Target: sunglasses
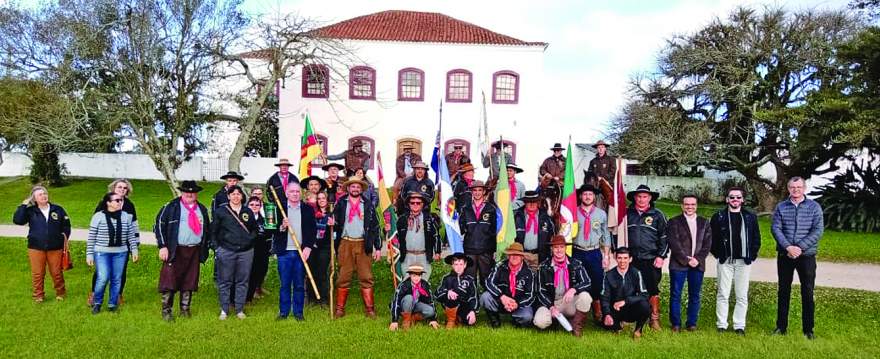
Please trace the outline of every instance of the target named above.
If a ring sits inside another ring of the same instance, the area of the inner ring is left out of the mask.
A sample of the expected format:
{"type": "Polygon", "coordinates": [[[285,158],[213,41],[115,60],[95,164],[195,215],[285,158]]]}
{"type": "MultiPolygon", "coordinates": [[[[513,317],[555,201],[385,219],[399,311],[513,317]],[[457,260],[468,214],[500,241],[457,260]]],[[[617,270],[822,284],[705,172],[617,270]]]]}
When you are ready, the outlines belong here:
{"type": "Polygon", "coordinates": [[[741,199],[744,197],[740,196],[728,196],[728,199],[741,199]]]}
{"type": "Polygon", "coordinates": [[[114,202],[121,203],[123,202],[123,199],[122,199],[116,198],[118,199],[111,199],[110,202],[114,202]]]}
{"type": "Polygon", "coordinates": [[[409,205],[422,205],[422,202],[409,202],[409,205]]]}

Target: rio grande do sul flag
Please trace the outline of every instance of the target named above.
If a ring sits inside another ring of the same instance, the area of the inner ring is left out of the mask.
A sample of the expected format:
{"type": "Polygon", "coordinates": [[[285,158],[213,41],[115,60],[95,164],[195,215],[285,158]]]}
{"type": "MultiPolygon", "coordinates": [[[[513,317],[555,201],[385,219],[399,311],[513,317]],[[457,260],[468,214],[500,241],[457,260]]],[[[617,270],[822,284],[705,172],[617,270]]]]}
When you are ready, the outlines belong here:
{"type": "Polygon", "coordinates": [[[499,154],[499,175],[495,195],[498,213],[497,248],[502,249],[496,253],[500,253],[513,243],[516,235],[510,192],[509,183],[506,168],[506,156],[499,154]]]}
{"type": "MultiPolygon", "coordinates": [[[[577,211],[577,198],[574,183],[575,179],[573,165],[573,154],[571,146],[571,141],[569,140],[567,151],[564,183],[562,195],[562,200],[560,208],[560,230],[559,234],[563,235],[569,244],[578,232],[578,224],[576,215],[577,211]]],[[[567,251],[570,256],[572,246],[567,246],[567,251]]]]}
{"type": "Polygon", "coordinates": [[[397,217],[386,186],[382,169],[381,152],[377,152],[377,177],[378,181],[376,190],[378,191],[379,199],[379,203],[377,212],[380,216],[382,227],[386,224],[390,225],[390,229],[384,233],[388,248],[388,258],[391,263],[395,277],[394,284],[402,280],[403,274],[398,261],[400,257],[399,242],[397,238],[397,217]]]}
{"type": "Polygon", "coordinates": [[[301,158],[299,166],[299,178],[305,178],[311,175],[311,162],[321,154],[322,150],[310,120],[309,114],[306,112],[305,119],[305,128],[302,136],[301,147],[301,158]]]}

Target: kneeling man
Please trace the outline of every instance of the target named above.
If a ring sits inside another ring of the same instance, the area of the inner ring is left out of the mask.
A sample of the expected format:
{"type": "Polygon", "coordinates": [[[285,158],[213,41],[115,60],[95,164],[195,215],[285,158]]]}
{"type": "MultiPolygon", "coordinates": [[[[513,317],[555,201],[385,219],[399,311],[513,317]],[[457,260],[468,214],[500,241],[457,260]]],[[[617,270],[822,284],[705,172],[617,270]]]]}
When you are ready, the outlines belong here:
{"type": "Polygon", "coordinates": [[[536,312],[534,320],[535,326],[541,329],[547,329],[552,323],[554,318],[560,321],[560,314],[571,319],[572,334],[577,337],[581,336],[584,323],[590,309],[592,299],[588,292],[591,286],[590,278],[581,262],[566,255],[566,246],[570,245],[562,235],[555,235],[550,242],[552,257],[542,262],[538,271],[538,298],[540,305],[536,312]]]}
{"type": "Polygon", "coordinates": [[[617,267],[606,272],[604,278],[604,283],[601,295],[601,301],[603,316],[603,323],[606,328],[618,332],[622,330],[621,321],[637,323],[633,334],[634,339],[640,338],[643,328],[651,313],[651,308],[648,302],[647,293],[642,275],[640,271],[630,266],[632,259],[630,251],[627,247],[620,247],[615,252],[615,258],[617,262],[617,267]]]}
{"type": "Polygon", "coordinates": [[[533,315],[532,305],[535,299],[534,290],[534,276],[530,269],[523,264],[524,251],[521,243],[512,243],[505,251],[507,258],[498,264],[487,277],[485,284],[486,291],[481,295],[481,304],[486,310],[491,327],[496,328],[500,326],[500,312],[511,315],[516,326],[527,326],[532,323],[533,315]]]}
{"type": "Polygon", "coordinates": [[[409,278],[401,282],[398,286],[390,305],[392,317],[392,322],[388,328],[393,331],[398,330],[398,324],[402,316],[404,330],[409,329],[415,322],[419,321],[423,318],[428,320],[431,327],[437,329],[439,326],[435,318],[435,310],[430,285],[427,281],[420,280],[425,271],[423,267],[416,265],[411,265],[407,270],[409,278]]]}

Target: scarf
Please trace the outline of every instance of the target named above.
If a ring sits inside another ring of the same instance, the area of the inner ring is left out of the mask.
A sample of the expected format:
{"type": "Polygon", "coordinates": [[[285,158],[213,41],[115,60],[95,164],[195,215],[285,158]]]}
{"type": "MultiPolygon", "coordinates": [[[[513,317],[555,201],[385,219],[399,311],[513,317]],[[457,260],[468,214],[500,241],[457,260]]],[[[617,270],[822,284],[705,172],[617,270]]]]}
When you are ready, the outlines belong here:
{"type": "Polygon", "coordinates": [[[589,212],[585,211],[582,206],[578,208],[579,212],[584,218],[585,228],[582,229],[583,235],[583,239],[585,243],[588,243],[590,237],[591,231],[591,227],[590,223],[592,214],[595,209],[595,205],[593,205],[589,212]]]}
{"type": "Polygon", "coordinates": [[[202,226],[197,214],[198,204],[195,202],[190,206],[183,202],[180,202],[188,212],[188,220],[187,218],[189,228],[193,231],[193,233],[197,235],[201,235],[202,230],[202,226]]]}
{"type": "Polygon", "coordinates": [[[109,237],[108,246],[111,247],[120,247],[122,244],[122,231],[121,210],[113,212],[109,212],[104,210],[105,219],[107,224],[109,237]],[[116,224],[115,229],[111,219],[116,219],[116,224]]]}
{"type": "Polygon", "coordinates": [[[478,205],[479,204],[475,203],[473,204],[475,215],[478,221],[481,211],[485,204],[485,201],[478,205]]]}
{"type": "Polygon", "coordinates": [[[421,229],[421,222],[422,224],[421,216],[421,212],[416,213],[410,212],[408,216],[408,230],[416,232],[419,232],[421,229]]]}
{"type": "Polygon", "coordinates": [[[509,183],[510,197],[511,201],[512,201],[516,199],[517,192],[516,183],[515,179],[511,179],[507,182],[509,183]]]}
{"type": "Polygon", "coordinates": [[[557,288],[559,286],[561,281],[565,290],[568,290],[569,284],[569,277],[568,262],[567,258],[562,262],[558,262],[554,260],[553,262],[555,269],[554,284],[557,288]]]}
{"type": "Polygon", "coordinates": [[[516,295],[516,277],[518,273],[522,267],[522,263],[517,267],[514,268],[513,266],[509,264],[509,284],[510,288],[511,296],[513,299],[516,295]]]}
{"type": "Polygon", "coordinates": [[[473,179],[464,178],[463,176],[463,178],[468,187],[469,189],[472,184],[473,180],[473,179]]]}
{"type": "Polygon", "coordinates": [[[362,216],[360,199],[359,197],[352,201],[353,197],[349,197],[349,207],[348,220],[347,218],[348,223],[351,223],[356,215],[360,218],[362,216]]]}
{"type": "Polygon", "coordinates": [[[527,217],[526,225],[525,230],[526,228],[526,233],[533,232],[537,234],[538,230],[537,211],[537,210],[533,212],[526,211],[527,217]]]}
{"type": "Polygon", "coordinates": [[[423,288],[422,287],[422,282],[420,281],[417,283],[412,283],[412,292],[413,300],[417,302],[419,298],[422,294],[423,295],[427,296],[428,295],[427,291],[423,288]]]}
{"type": "Polygon", "coordinates": [[[285,196],[287,192],[288,180],[289,173],[285,173],[279,172],[279,177],[281,180],[282,187],[285,194],[285,196]]]}

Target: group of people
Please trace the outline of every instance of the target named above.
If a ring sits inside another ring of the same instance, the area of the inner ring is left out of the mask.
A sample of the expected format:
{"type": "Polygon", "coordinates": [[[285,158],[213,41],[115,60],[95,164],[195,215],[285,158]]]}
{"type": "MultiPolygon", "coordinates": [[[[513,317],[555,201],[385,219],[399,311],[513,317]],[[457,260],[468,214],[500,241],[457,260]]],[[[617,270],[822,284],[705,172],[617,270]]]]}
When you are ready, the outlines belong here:
{"type": "MultiPolygon", "coordinates": [[[[498,215],[490,184],[498,180],[497,157],[506,154],[500,140],[484,166],[496,166],[485,182],[474,178],[474,167],[458,145],[445,159],[451,172],[463,250],[444,256],[452,270],[440,279],[435,291],[431,285],[432,263],[440,260],[443,247],[439,220],[429,210],[436,191],[424,162],[408,146],[396,161],[398,178],[394,187],[397,223],[377,212],[378,190],[365,175],[370,156],[356,147],[337,156],[346,162],[325,164],[326,177],[311,176],[301,179],[290,172],[291,162],[282,158],[264,187],[241,188],[242,175],[232,171],[221,177],[227,183],[214,194],[209,210],[197,197],[202,188],[193,181],[182,181],[179,196],[162,206],[153,226],[162,265],[158,283],[163,319],[173,321],[174,298],[179,295],[179,316],[189,317],[192,294],[198,290],[200,266],[214,250],[214,277],[218,290],[221,321],[232,315],[244,319],[246,302],[269,295],[263,286],[271,255],[275,255],[280,282],[278,319],[302,319],[307,291],[311,302],[324,305],[331,294],[335,299],[334,318],[345,316],[347,301],[355,274],[367,317],[376,318],[372,264],[380,259],[386,232],[396,225],[398,261],[407,274],[397,286],[390,304],[392,330],[409,328],[421,320],[439,328],[434,305],[439,304],[446,316],[446,328],[477,324],[479,310],[484,310],[490,327],[501,326],[501,315],[510,316],[515,326],[548,329],[555,323],[579,337],[590,316],[601,327],[620,332],[623,322],[635,322],[633,336],[639,338],[645,325],[660,331],[660,286],[663,265],[668,261],[670,278],[669,321],[673,331],[696,330],[706,261],[710,252],[717,260],[716,326],[719,332],[727,330],[730,289],[735,289],[734,332],[745,335],[750,265],[756,260],[761,241],[756,214],[743,208],[745,189],[728,188],[725,207],[708,219],[697,214],[697,197],[688,195],[681,199],[682,214],[670,219],[654,205],[660,194],[643,185],[627,193],[626,235],[610,235],[604,189],[614,182],[615,163],[604,142],[596,143],[598,156],[591,161],[586,183],[577,189],[576,230],[567,238],[559,234],[559,221],[540,188],[528,190],[514,177],[523,170],[508,160],[507,167],[516,233],[515,242],[506,248],[497,249],[498,215]],[[685,282],[688,288],[687,320],[681,324],[681,299],[685,282]],[[505,256],[496,264],[496,254],[505,256]]],[[[793,271],[799,272],[803,302],[803,334],[813,339],[813,292],[816,264],[816,248],[823,229],[821,206],[804,196],[804,180],[796,176],[788,182],[789,197],[777,206],[772,219],[772,233],[777,242],[779,282],[776,334],[786,334],[793,271]]],[[[127,262],[139,260],[137,215],[130,200],[131,182],[116,180],[98,204],[89,229],[87,263],[97,267],[89,298],[93,314],[100,312],[109,285],[108,311],[115,311],[121,303],[127,262]]],[[[33,277],[33,300],[44,300],[43,279],[48,265],[59,301],[66,296],[59,256],[70,233],[70,221],[63,208],[49,202],[46,188],[37,186],[14,214],[14,223],[29,225],[28,250],[33,277]]],[[[543,185],[560,185],[566,175],[563,148],[557,143],[539,169],[543,185]]]]}

